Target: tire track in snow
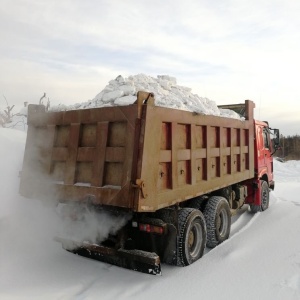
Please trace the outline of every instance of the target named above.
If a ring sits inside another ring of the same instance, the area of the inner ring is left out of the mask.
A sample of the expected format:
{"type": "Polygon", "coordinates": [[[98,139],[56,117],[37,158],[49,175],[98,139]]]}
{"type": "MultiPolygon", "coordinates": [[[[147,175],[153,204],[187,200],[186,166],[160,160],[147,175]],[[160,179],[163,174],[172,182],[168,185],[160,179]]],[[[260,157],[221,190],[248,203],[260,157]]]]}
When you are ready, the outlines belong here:
{"type": "MultiPolygon", "coordinates": [[[[237,213],[236,215],[232,217],[231,230],[231,232],[228,240],[226,241],[230,241],[233,238],[238,236],[242,233],[250,228],[256,221],[260,216],[262,213],[264,214],[265,212],[258,212],[254,214],[250,212],[249,207],[248,205],[244,205],[237,213]]],[[[274,194],[270,194],[270,200],[269,209],[268,207],[267,212],[273,205],[277,205],[283,199],[277,198],[274,194]]]]}
{"type": "MultiPolygon", "coordinates": [[[[244,205],[237,213],[237,214],[232,217],[231,230],[229,238],[218,246],[218,249],[224,244],[231,241],[234,238],[238,236],[248,229],[253,225],[263,212],[258,212],[254,214],[249,211],[249,207],[248,205],[244,205]]],[[[281,202],[279,201],[282,199],[279,199],[273,195],[271,195],[270,200],[270,206],[274,205],[281,202]]],[[[206,248],[205,250],[205,254],[210,252],[210,251],[214,249],[206,248]]]]}
{"type": "Polygon", "coordinates": [[[300,295],[300,275],[298,274],[294,274],[294,275],[290,277],[283,280],[281,284],[282,287],[285,288],[293,290],[299,297],[300,295]]]}
{"type": "MultiPolygon", "coordinates": [[[[259,212],[254,214],[249,211],[249,207],[250,206],[246,205],[240,209],[236,215],[232,217],[231,231],[229,239],[230,239],[238,235],[239,235],[252,226],[252,225],[260,215],[265,212],[259,212]]],[[[280,199],[274,195],[270,195],[270,202],[269,207],[278,204],[281,199],[280,199]]]]}
{"type": "Polygon", "coordinates": [[[277,197],[278,200],[281,201],[285,202],[289,202],[295,205],[296,206],[300,206],[300,202],[287,200],[286,198],[281,197],[277,197]]]}
{"type": "Polygon", "coordinates": [[[260,213],[253,214],[249,212],[249,208],[247,204],[238,211],[236,215],[232,217],[231,221],[232,221],[231,225],[231,229],[229,238],[215,248],[210,249],[206,247],[205,251],[205,255],[206,254],[213,250],[217,248],[218,249],[224,245],[228,243],[231,243],[232,239],[238,236],[250,227],[260,215],[260,213]]]}
{"type": "Polygon", "coordinates": [[[231,231],[229,239],[231,239],[236,236],[240,234],[249,228],[255,221],[258,217],[259,217],[260,213],[253,214],[249,212],[248,207],[249,206],[246,206],[240,210],[237,214],[238,215],[233,216],[232,219],[231,231]]]}
{"type": "Polygon", "coordinates": [[[71,292],[71,289],[70,290],[68,294],[70,294],[72,293],[72,296],[70,295],[70,298],[67,299],[87,299],[87,295],[92,287],[96,283],[97,279],[92,279],[94,280],[87,281],[83,281],[71,288],[74,289],[74,290],[75,291],[71,292]]]}

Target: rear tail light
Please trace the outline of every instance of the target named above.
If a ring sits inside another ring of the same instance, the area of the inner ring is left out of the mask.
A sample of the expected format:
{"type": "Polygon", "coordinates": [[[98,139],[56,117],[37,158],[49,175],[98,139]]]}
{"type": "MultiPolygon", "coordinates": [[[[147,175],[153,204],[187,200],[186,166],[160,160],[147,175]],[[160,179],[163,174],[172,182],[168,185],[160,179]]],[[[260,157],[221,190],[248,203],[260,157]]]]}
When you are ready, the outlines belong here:
{"type": "Polygon", "coordinates": [[[164,227],[147,224],[144,224],[140,223],[139,226],[139,230],[145,232],[151,233],[162,234],[164,233],[164,227]]]}
{"type": "Polygon", "coordinates": [[[139,224],[139,229],[140,231],[151,232],[151,226],[148,224],[139,224]]]}

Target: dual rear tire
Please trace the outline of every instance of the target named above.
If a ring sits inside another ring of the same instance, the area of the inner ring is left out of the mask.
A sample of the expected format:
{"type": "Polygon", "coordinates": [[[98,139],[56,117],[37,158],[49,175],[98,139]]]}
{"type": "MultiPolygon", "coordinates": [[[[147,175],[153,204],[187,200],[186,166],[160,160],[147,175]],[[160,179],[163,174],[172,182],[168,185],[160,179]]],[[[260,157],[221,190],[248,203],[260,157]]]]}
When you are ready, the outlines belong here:
{"type": "Polygon", "coordinates": [[[192,208],[182,208],[178,213],[178,230],[177,253],[177,265],[186,266],[191,264],[203,256],[203,254],[206,244],[206,237],[207,235],[205,221],[204,217],[200,210],[192,208]]]}
{"type": "Polygon", "coordinates": [[[182,208],[178,213],[178,230],[177,253],[177,265],[186,266],[191,264],[203,256],[203,253],[206,245],[212,248],[223,242],[224,240],[228,239],[230,233],[231,217],[230,209],[227,201],[225,198],[217,196],[213,196],[208,201],[203,214],[199,209],[191,208],[182,208]]]}
{"type": "Polygon", "coordinates": [[[231,222],[231,214],[228,202],[224,197],[218,196],[213,196],[209,199],[204,211],[204,215],[206,223],[207,229],[207,246],[211,248],[215,247],[224,241],[228,238],[230,234],[231,222]]]}

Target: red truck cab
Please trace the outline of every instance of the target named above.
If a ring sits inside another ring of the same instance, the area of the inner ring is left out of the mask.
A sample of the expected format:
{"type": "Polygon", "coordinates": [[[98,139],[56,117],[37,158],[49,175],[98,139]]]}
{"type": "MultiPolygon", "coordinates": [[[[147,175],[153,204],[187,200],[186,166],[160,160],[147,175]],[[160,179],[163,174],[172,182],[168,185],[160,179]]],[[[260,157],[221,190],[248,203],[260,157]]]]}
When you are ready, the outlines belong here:
{"type": "Polygon", "coordinates": [[[253,180],[251,180],[251,184],[248,184],[248,195],[246,203],[250,204],[251,209],[255,211],[265,210],[269,204],[269,196],[265,193],[269,193],[269,189],[274,190],[275,184],[273,174],[273,155],[279,147],[279,130],[270,128],[268,122],[264,122],[256,120],[254,120],[254,131],[255,135],[254,150],[254,172],[255,172],[253,180]],[[264,198],[266,198],[267,203],[262,203],[264,202],[264,198]],[[275,138],[270,138],[272,134],[275,138]]]}

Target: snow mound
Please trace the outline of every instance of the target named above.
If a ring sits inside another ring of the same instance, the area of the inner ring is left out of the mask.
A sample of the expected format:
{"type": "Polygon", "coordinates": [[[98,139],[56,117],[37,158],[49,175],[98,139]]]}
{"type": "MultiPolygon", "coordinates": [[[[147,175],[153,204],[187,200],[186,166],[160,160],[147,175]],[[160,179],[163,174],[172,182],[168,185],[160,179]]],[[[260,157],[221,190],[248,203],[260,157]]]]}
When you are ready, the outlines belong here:
{"type": "Polygon", "coordinates": [[[155,104],[158,106],[171,108],[194,112],[199,114],[220,116],[232,118],[241,119],[239,115],[233,111],[229,110],[222,110],[218,108],[215,102],[207,98],[204,98],[192,93],[190,88],[178,85],[177,84],[176,78],[166,75],[159,75],[155,78],[144,74],[139,74],[123,78],[120,74],[115,80],[110,80],[107,86],[90,101],[70,106],[59,105],[50,109],[55,111],[92,108],[97,107],[120,106],[133,104],[136,99],[137,92],[140,91],[152,92],[155,96],[155,104]]]}

